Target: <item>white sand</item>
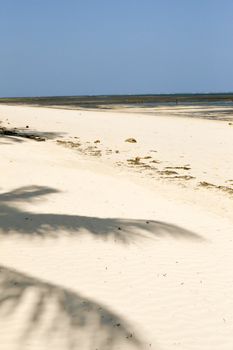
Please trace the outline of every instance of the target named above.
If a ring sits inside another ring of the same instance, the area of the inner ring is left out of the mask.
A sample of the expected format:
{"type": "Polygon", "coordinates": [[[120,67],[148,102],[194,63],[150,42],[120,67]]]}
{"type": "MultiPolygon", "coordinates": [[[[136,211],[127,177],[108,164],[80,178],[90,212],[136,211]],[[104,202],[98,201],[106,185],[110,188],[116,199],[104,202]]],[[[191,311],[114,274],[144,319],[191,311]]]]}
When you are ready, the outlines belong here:
{"type": "Polygon", "coordinates": [[[232,212],[233,166],[233,126],[224,121],[214,121],[181,117],[168,117],[163,109],[161,114],[149,115],[106,111],[75,111],[17,106],[0,106],[0,118],[2,126],[19,128],[49,133],[46,143],[14,137],[0,137],[1,176],[0,213],[0,350],[28,349],[32,350],[57,349],[138,349],[227,350],[233,348],[233,251],[232,232],[233,216],[232,212]],[[137,157],[153,157],[140,160],[136,165],[126,161],[137,157]],[[125,138],[134,137],[138,143],[126,143],[125,138]],[[207,182],[212,185],[201,187],[199,182],[207,182]],[[168,174],[162,171],[177,171],[168,174]]]}

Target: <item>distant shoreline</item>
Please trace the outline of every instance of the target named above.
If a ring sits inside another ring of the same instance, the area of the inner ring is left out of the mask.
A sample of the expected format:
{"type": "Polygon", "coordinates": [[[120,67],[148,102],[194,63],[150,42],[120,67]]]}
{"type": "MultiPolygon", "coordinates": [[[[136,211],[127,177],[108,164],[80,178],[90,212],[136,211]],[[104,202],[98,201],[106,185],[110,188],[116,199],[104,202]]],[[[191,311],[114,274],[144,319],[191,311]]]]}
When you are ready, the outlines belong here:
{"type": "Polygon", "coordinates": [[[0,98],[0,104],[21,104],[41,106],[55,106],[90,108],[109,108],[120,105],[132,107],[148,107],[171,106],[179,105],[190,106],[188,105],[194,106],[198,105],[205,106],[233,106],[233,93],[213,93],[209,94],[168,94],[154,95],[150,94],[146,95],[113,95],[105,96],[101,95],[97,96],[60,96],[38,97],[27,97],[5,98],[0,98]]]}
{"type": "Polygon", "coordinates": [[[171,117],[212,120],[213,121],[228,122],[233,123],[233,102],[200,102],[202,103],[194,102],[181,102],[176,104],[170,102],[166,103],[122,103],[107,99],[97,102],[91,99],[85,102],[83,101],[75,101],[69,97],[60,99],[52,98],[26,99],[5,99],[4,101],[0,99],[0,105],[16,106],[40,108],[45,108],[72,111],[94,111],[110,113],[116,113],[139,114],[151,116],[155,116],[160,115],[164,117],[171,117]]]}

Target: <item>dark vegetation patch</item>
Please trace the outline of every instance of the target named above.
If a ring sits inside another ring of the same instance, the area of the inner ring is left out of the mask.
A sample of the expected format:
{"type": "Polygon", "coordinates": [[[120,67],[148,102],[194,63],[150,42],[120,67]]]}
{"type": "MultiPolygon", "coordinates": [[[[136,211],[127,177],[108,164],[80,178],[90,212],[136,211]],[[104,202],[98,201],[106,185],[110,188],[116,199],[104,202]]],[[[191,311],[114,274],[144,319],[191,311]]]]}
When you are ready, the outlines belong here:
{"type": "Polygon", "coordinates": [[[153,160],[149,162],[152,163],[157,163],[157,164],[161,163],[161,162],[157,160],[153,160]]]}
{"type": "Polygon", "coordinates": [[[58,144],[68,147],[73,148],[77,148],[81,146],[81,143],[77,142],[70,141],[56,140],[57,144],[58,144]]]}
{"type": "Polygon", "coordinates": [[[129,138],[125,140],[125,142],[132,143],[137,143],[137,140],[134,138],[129,138]]]}
{"type": "Polygon", "coordinates": [[[179,175],[181,176],[177,175],[179,176],[167,177],[170,179],[185,180],[190,180],[195,179],[195,177],[188,175],[179,175]]]}
{"type": "Polygon", "coordinates": [[[46,140],[45,137],[42,137],[35,134],[21,132],[16,130],[12,130],[4,128],[1,128],[0,130],[0,134],[10,136],[14,136],[26,138],[35,140],[36,141],[44,141],[46,140]]]}
{"type": "Polygon", "coordinates": [[[88,146],[88,147],[81,150],[82,152],[83,153],[88,155],[100,157],[102,154],[101,150],[100,150],[95,146],[88,146]]]}
{"type": "Polygon", "coordinates": [[[148,107],[153,104],[158,105],[174,105],[181,104],[188,105],[186,104],[203,105],[213,103],[214,105],[218,105],[218,103],[229,104],[233,102],[233,93],[226,94],[222,93],[214,93],[212,94],[171,94],[129,95],[116,95],[84,96],[59,96],[37,97],[32,97],[0,98],[0,103],[11,104],[21,104],[41,106],[64,106],[72,108],[78,107],[83,108],[110,108],[115,105],[135,105],[148,107]]]}
{"type": "Polygon", "coordinates": [[[27,128],[26,126],[27,130],[17,129],[18,128],[10,129],[4,127],[0,127],[0,135],[13,137],[17,137],[31,139],[39,142],[44,141],[45,141],[48,139],[54,138],[57,134],[58,133],[46,132],[28,131],[28,126],[27,128]]]}
{"type": "Polygon", "coordinates": [[[175,171],[171,170],[162,170],[164,171],[159,171],[159,174],[162,175],[175,175],[179,174],[175,171]]]}
{"type": "Polygon", "coordinates": [[[188,166],[173,166],[175,167],[167,166],[169,167],[165,167],[165,169],[176,169],[189,170],[192,168],[188,166]]]}
{"type": "Polygon", "coordinates": [[[135,166],[142,169],[155,170],[156,170],[158,169],[154,167],[149,164],[144,163],[146,162],[141,161],[141,159],[145,159],[146,158],[136,157],[135,158],[127,159],[128,165],[128,166],[133,167],[135,166]]]}
{"type": "Polygon", "coordinates": [[[75,149],[79,151],[79,153],[86,155],[95,156],[99,157],[103,155],[102,154],[101,150],[98,149],[97,146],[90,146],[92,145],[85,147],[80,147],[83,145],[79,142],[68,141],[60,140],[56,140],[57,144],[73,149],[75,149]]]}
{"type": "Polygon", "coordinates": [[[200,182],[199,185],[200,187],[211,188],[220,190],[224,192],[227,192],[229,194],[233,194],[233,188],[226,186],[216,185],[203,181],[204,182],[200,182]]]}
{"type": "Polygon", "coordinates": [[[141,158],[139,157],[134,157],[136,158],[128,159],[127,158],[127,162],[130,164],[135,165],[140,165],[144,164],[141,162],[141,158]]]}

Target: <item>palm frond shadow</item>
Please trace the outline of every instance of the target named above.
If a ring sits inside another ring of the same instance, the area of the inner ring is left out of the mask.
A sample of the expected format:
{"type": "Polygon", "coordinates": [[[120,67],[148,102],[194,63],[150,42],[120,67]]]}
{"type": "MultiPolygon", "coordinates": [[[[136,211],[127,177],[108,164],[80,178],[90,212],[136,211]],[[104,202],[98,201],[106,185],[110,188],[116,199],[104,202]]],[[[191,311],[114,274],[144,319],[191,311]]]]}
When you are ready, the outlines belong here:
{"type": "Polygon", "coordinates": [[[97,238],[106,239],[111,239],[123,243],[129,243],[138,239],[170,237],[176,239],[203,240],[203,238],[195,233],[175,225],[159,221],[112,218],[103,218],[75,215],[71,215],[47,213],[34,213],[22,210],[17,207],[17,202],[27,202],[41,200],[46,195],[60,192],[52,188],[35,186],[21,188],[8,192],[0,194],[0,214],[1,218],[0,225],[0,231],[4,234],[19,234],[28,238],[39,237],[58,237],[59,232],[64,232],[72,236],[84,234],[89,234],[97,238]]]}
{"type": "Polygon", "coordinates": [[[27,202],[41,200],[46,195],[60,192],[52,188],[35,186],[21,188],[8,192],[0,194],[0,214],[1,218],[0,225],[0,232],[3,234],[19,234],[25,237],[31,238],[36,237],[57,237],[62,231],[72,236],[84,234],[88,234],[100,239],[111,239],[123,243],[129,243],[137,239],[170,237],[176,239],[204,240],[203,238],[195,233],[175,225],[158,221],[153,221],[113,218],[103,218],[75,215],[71,215],[47,213],[34,213],[22,210],[17,206],[17,202],[27,202]]]}
{"type": "Polygon", "coordinates": [[[123,343],[130,343],[134,349],[142,347],[142,343],[137,336],[131,326],[120,317],[106,307],[73,291],[24,274],[17,271],[0,265],[0,317],[5,319],[8,317],[14,317],[14,313],[23,305],[27,304],[29,293],[33,293],[34,298],[28,310],[27,321],[24,329],[20,335],[20,342],[23,342],[31,337],[35,337],[42,334],[46,341],[53,340],[60,336],[65,341],[67,349],[73,349],[82,348],[85,342],[89,349],[112,349],[123,343]],[[46,321],[46,314],[50,313],[49,321],[46,321]]]}

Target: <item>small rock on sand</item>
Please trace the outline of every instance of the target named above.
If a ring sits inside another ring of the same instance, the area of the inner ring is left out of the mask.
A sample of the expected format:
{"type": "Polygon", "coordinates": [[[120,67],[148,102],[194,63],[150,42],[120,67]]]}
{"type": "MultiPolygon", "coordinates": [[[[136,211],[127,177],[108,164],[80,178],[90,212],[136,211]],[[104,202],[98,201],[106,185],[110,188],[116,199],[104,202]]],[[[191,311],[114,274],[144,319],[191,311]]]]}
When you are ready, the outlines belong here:
{"type": "Polygon", "coordinates": [[[126,142],[133,143],[137,143],[137,140],[133,138],[129,138],[124,141],[126,142]]]}

